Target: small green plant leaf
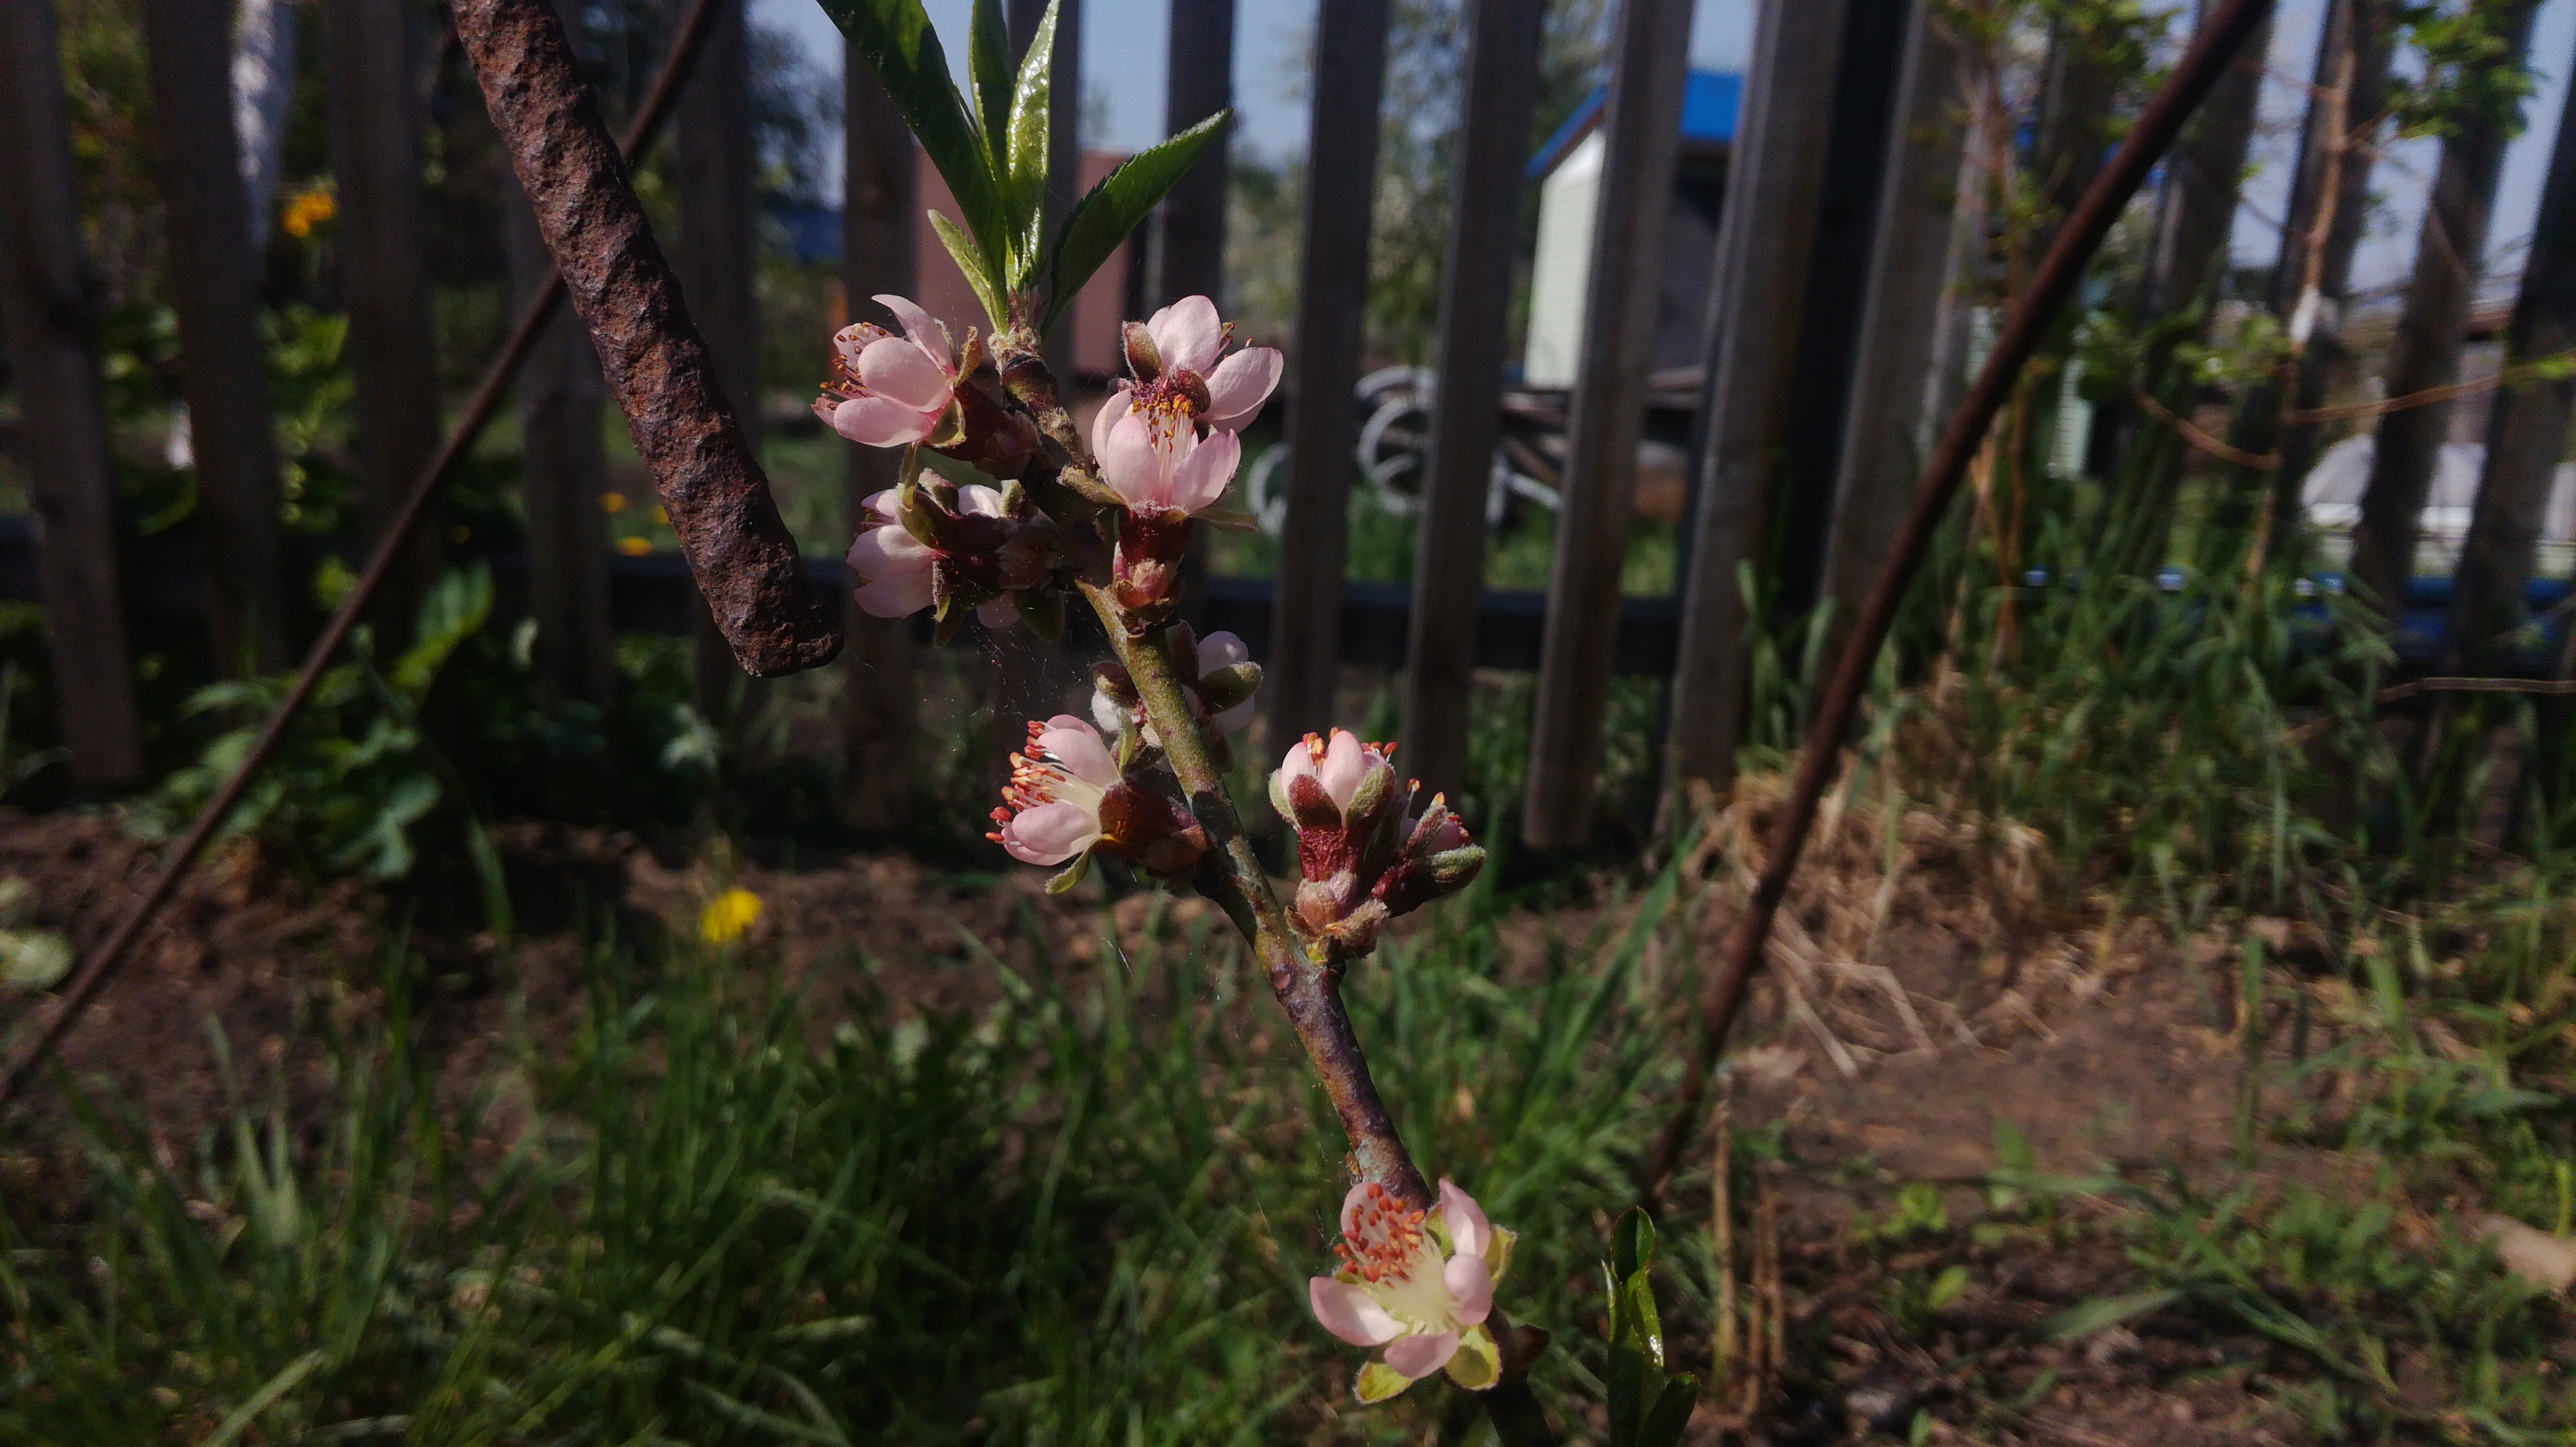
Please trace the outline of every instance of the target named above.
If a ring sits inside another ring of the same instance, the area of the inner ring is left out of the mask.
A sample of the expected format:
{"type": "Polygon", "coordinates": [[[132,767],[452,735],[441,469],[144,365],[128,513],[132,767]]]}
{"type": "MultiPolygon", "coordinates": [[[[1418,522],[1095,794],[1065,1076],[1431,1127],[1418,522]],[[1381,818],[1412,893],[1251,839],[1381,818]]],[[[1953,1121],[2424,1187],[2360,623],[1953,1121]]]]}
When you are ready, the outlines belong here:
{"type": "Polygon", "coordinates": [[[1082,286],[1220,136],[1233,114],[1227,109],[1128,159],[1075,204],[1055,239],[1044,330],[1050,330],[1082,286]]]}
{"type": "MultiPolygon", "coordinates": [[[[1005,228],[994,166],[967,104],[958,91],[936,33],[918,0],[819,0],[824,10],[865,60],[950,189],[969,231],[980,240],[975,254],[996,253],[1005,228]]],[[[978,285],[979,296],[998,289],[992,269],[968,265],[967,276],[978,285]]],[[[997,319],[1001,312],[987,304],[997,319]]]]}
{"type": "Polygon", "coordinates": [[[1632,1207],[1620,1217],[1614,1230],[1614,1274],[1623,1283],[1651,1266],[1656,1243],[1655,1230],[1651,1219],[1641,1208],[1632,1207]]]}
{"type": "Polygon", "coordinates": [[[1044,207],[1050,157],[1051,75],[1058,7],[1051,1],[1023,60],[1009,104],[1006,137],[995,139],[997,173],[1003,177],[1011,254],[1011,285],[1015,289],[1034,287],[1043,253],[1044,207]]]}
{"type": "Polygon", "coordinates": [[[938,211],[930,211],[928,215],[935,232],[958,264],[983,305],[992,324],[998,330],[1006,324],[1006,312],[999,289],[995,285],[980,243],[964,229],[938,211]]]}
{"type": "Polygon", "coordinates": [[[2178,1289],[2166,1289],[2096,1299],[2082,1303],[2041,1323],[2040,1335],[2051,1342],[2072,1340],[2149,1314],[2184,1299],[2187,1293],[2178,1289]]]}
{"type": "Polygon", "coordinates": [[[1011,47],[1000,0],[973,0],[969,29],[969,65],[975,115],[991,170],[997,177],[1006,175],[1006,140],[1012,95],[1011,47]]]}
{"type": "Polygon", "coordinates": [[[1634,1439],[1635,1447],[1676,1447],[1689,1421],[1696,1398],[1696,1377],[1685,1373],[1666,1382],[1659,1397],[1638,1428],[1634,1439]]]}

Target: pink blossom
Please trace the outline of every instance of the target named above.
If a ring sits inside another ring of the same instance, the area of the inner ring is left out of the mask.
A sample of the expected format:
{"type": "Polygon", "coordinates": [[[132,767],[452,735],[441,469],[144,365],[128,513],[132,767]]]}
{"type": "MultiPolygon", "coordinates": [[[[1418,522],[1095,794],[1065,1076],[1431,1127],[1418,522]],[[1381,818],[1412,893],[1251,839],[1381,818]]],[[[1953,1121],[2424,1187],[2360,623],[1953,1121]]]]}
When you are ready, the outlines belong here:
{"type": "Polygon", "coordinates": [[[890,293],[873,298],[894,313],[905,329],[901,338],[867,322],[846,327],[834,337],[830,377],[815,405],[815,411],[841,435],[853,441],[872,446],[904,446],[931,436],[950,406],[956,385],[955,349],[945,327],[909,299],[890,293]]]}
{"type": "Polygon", "coordinates": [[[1162,378],[1150,379],[1185,386],[1194,381],[1204,386],[1207,396],[1205,407],[1196,409],[1196,419],[1218,430],[1235,431],[1252,421],[1276,386],[1285,365],[1282,355],[1276,348],[1252,346],[1224,355],[1233,328],[1220,320],[1215,304],[1206,296],[1194,294],[1160,309],[1144,324],[1161,362],[1162,378]]]}
{"type": "MultiPolygon", "coordinates": [[[[888,488],[864,499],[870,516],[846,554],[847,564],[862,577],[862,586],[852,595],[863,610],[877,617],[903,617],[932,605],[935,600],[934,570],[942,554],[917,538],[903,525],[896,509],[897,491],[888,488]]],[[[968,484],[958,488],[959,514],[998,517],[1006,515],[1001,492],[979,484],[968,484]]],[[[1017,610],[1006,596],[979,604],[976,615],[990,628],[1007,627],[1017,619],[1017,610]]]]}
{"type": "Polygon", "coordinates": [[[1385,1348],[1382,1360],[1369,1363],[1360,1374],[1356,1392],[1362,1402],[1383,1401],[1443,1367],[1459,1385],[1481,1391],[1499,1379],[1499,1351],[1485,1322],[1491,1310],[1494,1287],[1508,1267],[1514,1235],[1492,1227],[1474,1200],[1448,1180],[1441,1181],[1437,1204],[1428,1210],[1407,1207],[1374,1181],[1353,1186],[1345,1198],[1335,1252],[1342,1265],[1331,1277],[1310,1277],[1310,1308],[1328,1332],[1354,1345],[1385,1348]]]}
{"type": "Polygon", "coordinates": [[[1312,733],[1291,746],[1273,780],[1274,794],[1287,795],[1298,777],[1314,778],[1336,810],[1348,814],[1362,784],[1374,774],[1393,772],[1389,758],[1393,745],[1365,744],[1344,729],[1332,729],[1329,741],[1312,733]]]}
{"type": "Polygon", "coordinates": [[[1220,501],[1240,462],[1240,442],[1234,433],[1220,431],[1202,439],[1187,425],[1167,430],[1156,426],[1150,413],[1129,412],[1114,421],[1098,449],[1104,481],[1132,511],[1200,513],[1220,501]]]}
{"type": "Polygon", "coordinates": [[[999,828],[988,836],[1021,862],[1044,866],[1060,864],[1089,849],[1103,838],[1102,803],[1109,790],[1121,784],[1121,772],[1097,730],[1088,721],[1060,714],[1043,723],[1030,722],[1028,745],[1012,757],[1013,774],[1003,793],[1007,807],[992,811],[999,828]]]}
{"type": "MultiPolygon", "coordinates": [[[[1195,714],[1202,716],[1221,734],[1235,733],[1249,724],[1255,712],[1256,697],[1248,691],[1239,702],[1209,715],[1199,681],[1220,670],[1251,662],[1251,653],[1242,639],[1229,631],[1219,631],[1195,642],[1193,650],[1195,668],[1183,679],[1185,696],[1195,714]]],[[[1120,668],[1117,672],[1122,693],[1116,696],[1097,689],[1093,696],[1093,715],[1104,735],[1114,735],[1129,722],[1134,722],[1145,745],[1159,747],[1160,739],[1120,668]]]]}

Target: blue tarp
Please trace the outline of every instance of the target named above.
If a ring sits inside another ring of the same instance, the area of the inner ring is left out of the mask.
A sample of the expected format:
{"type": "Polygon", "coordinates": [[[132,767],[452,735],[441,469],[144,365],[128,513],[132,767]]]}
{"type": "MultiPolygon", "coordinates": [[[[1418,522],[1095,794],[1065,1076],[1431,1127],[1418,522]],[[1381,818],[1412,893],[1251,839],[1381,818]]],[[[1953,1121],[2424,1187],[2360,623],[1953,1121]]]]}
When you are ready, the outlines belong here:
{"type": "MultiPolygon", "coordinates": [[[[1735,138],[1741,106],[1742,80],[1740,73],[1695,69],[1688,74],[1679,132],[1684,140],[1706,143],[1729,143],[1735,138]]],[[[1598,115],[1606,102],[1606,87],[1596,86],[1536,151],[1525,173],[1534,180],[1552,170],[1598,115]]]]}

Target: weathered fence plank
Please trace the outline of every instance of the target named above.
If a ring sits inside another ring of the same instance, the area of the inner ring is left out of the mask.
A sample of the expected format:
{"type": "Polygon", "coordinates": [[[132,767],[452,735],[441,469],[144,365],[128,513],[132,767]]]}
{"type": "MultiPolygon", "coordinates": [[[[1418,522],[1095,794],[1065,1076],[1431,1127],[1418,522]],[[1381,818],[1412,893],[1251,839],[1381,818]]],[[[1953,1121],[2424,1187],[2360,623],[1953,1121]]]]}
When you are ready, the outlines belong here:
{"type": "MultiPolygon", "coordinates": [[[[601,429],[606,389],[586,331],[568,309],[560,309],[538,338],[518,377],[517,408],[521,433],[520,488],[528,535],[530,611],[536,625],[532,664],[539,705],[552,713],[577,704],[595,711],[604,731],[615,696],[616,671],[609,595],[605,457],[601,429]]],[[[596,756],[557,759],[548,774],[549,806],[570,817],[591,818],[607,806],[613,752],[605,749],[596,756]]],[[[510,196],[507,239],[514,304],[523,309],[552,280],[552,265],[524,197],[510,196]]]]}
{"type": "MultiPolygon", "coordinates": [[[[852,321],[877,317],[872,295],[914,293],[917,159],[914,143],[891,99],[854,49],[845,52],[844,119],[845,130],[844,285],[852,321]]],[[[911,742],[916,718],[915,645],[910,620],[877,618],[856,607],[846,572],[837,568],[837,594],[845,601],[848,643],[843,662],[844,819],[856,828],[883,831],[904,823],[911,790],[911,742]]],[[[844,447],[848,525],[854,534],[866,518],[865,499],[897,482],[899,455],[888,448],[844,447]]]]}
{"type": "Polygon", "coordinates": [[[222,0],[154,0],[141,8],[153,107],[153,136],[168,237],[168,279],[179,331],[182,383],[198,490],[196,510],[212,595],[209,622],[218,668],[227,673],[282,668],[286,660],[286,620],[279,546],[279,460],[270,417],[264,352],[229,86],[229,6],[222,0]]]}
{"type": "Polygon", "coordinates": [[[1498,436],[1509,313],[1521,236],[1520,202],[1534,116],[1543,7],[1539,0],[1478,0],[1467,9],[1466,87],[1442,277],[1436,367],[1438,382],[1419,525],[1402,733],[1408,773],[1433,791],[1454,791],[1463,786],[1474,668],[1473,648],[1486,545],[1485,508],[1498,436]]]}
{"type": "MultiPolygon", "coordinates": [[[[1188,295],[1207,295],[1222,307],[1229,138],[1222,135],[1166,196],[1158,213],[1153,237],[1150,296],[1158,306],[1188,295]]],[[[1166,133],[1178,132],[1233,104],[1232,80],[1236,0],[1171,0],[1165,119],[1166,133]]]]}
{"type": "Polygon", "coordinates": [[[1346,520],[1356,422],[1354,401],[1369,273],[1370,237],[1389,8],[1388,0],[1320,0],[1315,40],[1306,186],[1303,202],[1294,346],[1289,359],[1287,496],[1275,584],[1277,601],[1267,686],[1269,737],[1274,753],[1302,734],[1329,726],[1338,671],[1334,639],[1347,547],[1346,520]]]}
{"type": "MultiPolygon", "coordinates": [[[[2330,11],[2335,22],[2349,26],[2351,62],[2331,129],[2313,105],[2302,153],[2325,147],[2336,155],[2337,180],[2326,234],[2302,288],[2313,288],[2313,301],[2303,289],[2280,315],[2295,330],[2305,312],[2307,339],[2290,380],[2292,409],[2312,410],[2322,405],[2335,372],[2346,354],[2340,333],[2341,309],[2349,294],[2352,266],[2370,219],[2370,182],[2379,152],[2376,140],[2384,126],[2397,22],[2395,0],[2347,0],[2330,11]]],[[[2319,452],[2322,425],[2314,421],[2280,423],[2275,413],[2274,435],[2237,439],[2248,452],[2277,456],[2270,480],[2271,534],[2287,538],[2303,521],[2302,486],[2319,452]]]]}
{"type": "Polygon", "coordinates": [[[41,531],[41,593],[53,666],[52,686],[72,780],[83,788],[107,789],[136,784],[143,774],[141,728],[120,587],[114,514],[115,496],[97,351],[95,285],[81,253],[78,199],[52,0],[16,0],[0,8],[0,171],[13,178],[10,203],[0,207],[0,328],[14,372],[31,498],[41,531]]]}
{"type": "MultiPolygon", "coordinates": [[[[2503,157],[2519,119],[2520,103],[2483,105],[2471,98],[2452,120],[2419,234],[2418,251],[2388,364],[2383,395],[2396,399],[2452,384],[2458,377],[2463,336],[2484,256],[2503,157]]],[[[2452,414],[2447,401],[2406,407],[2379,419],[2373,464],[2352,538],[2350,572],[2365,596],[2392,618],[2412,567],[2418,523],[2452,414]]],[[[2520,66],[2528,49],[2538,0],[2497,0],[2480,8],[2494,17],[2509,52],[2498,63],[2520,66]]]]}
{"type": "Polygon", "coordinates": [[[1710,301],[1711,331],[1700,402],[1702,439],[1696,463],[1685,577],[1681,581],[1682,632],[1669,712],[1667,784],[1727,782],[1741,738],[1747,674],[1748,612],[1738,573],[1758,556],[1776,486],[1813,240],[1817,229],[1837,76],[1850,8],[1846,0],[1765,0],[1759,7],[1720,231],[1710,301]]]}
{"type": "MultiPolygon", "coordinates": [[[[763,431],[758,382],[759,331],[755,288],[758,156],[753,126],[746,0],[722,0],[697,63],[678,102],[675,153],[679,216],[674,261],[690,312],[706,340],[717,383],[734,410],[747,448],[757,457],[763,431]]],[[[734,665],[730,650],[708,614],[694,633],[693,662],[695,706],[711,721],[730,720],[737,699],[754,686],[734,665]]]]}
{"type": "MultiPolygon", "coordinates": [[[[2555,477],[2576,411],[2576,378],[2561,377],[2513,382],[2502,389],[2490,414],[2484,470],[2455,576],[2449,636],[2452,653],[2467,668],[2486,668],[2500,638],[2525,624],[2524,594],[2530,579],[2555,477]]],[[[2509,329],[2504,365],[2511,366],[2576,350],[2576,91],[2560,115],[2522,279],[2509,329]]]]}
{"type": "Polygon", "coordinates": [[[1986,247],[1982,176],[1967,140],[1981,120],[1969,113],[1976,100],[1962,83],[1968,61],[1936,5],[1924,4],[1912,16],[1878,212],[1854,377],[1850,391],[1825,560],[1824,594],[1833,604],[1836,629],[1856,617],[1900,523],[1917,473],[1963,384],[1970,285],[1986,247]]]}
{"type": "Polygon", "coordinates": [[[1615,631],[1643,411],[1647,354],[1660,282],[1660,242],[1677,152],[1692,10],[1687,0],[1622,0],[1613,35],[1612,68],[1603,120],[1605,148],[1588,277],[1584,330],[1571,409],[1566,472],[1550,575],[1551,604],[1539,676],[1522,812],[1522,837],[1536,848],[1575,847],[1590,836],[1607,700],[1610,642],[1615,631]]]}
{"type": "Polygon", "coordinates": [[[2108,156],[2120,77],[2105,63],[2099,13],[2061,14],[2052,22],[2047,57],[2042,75],[2038,122],[2029,161],[2030,179],[2049,210],[2028,243],[2033,255],[2044,253],[2059,226],[2069,218],[2108,156]]]}
{"type": "MultiPolygon", "coordinates": [[[[352,374],[356,427],[358,524],[367,537],[381,536],[402,495],[439,448],[442,426],[426,249],[427,227],[417,138],[419,85],[412,27],[416,9],[402,0],[329,0],[321,6],[330,148],[340,218],[336,247],[348,320],[346,355],[352,374]]],[[[442,548],[442,527],[434,519],[414,531],[373,615],[396,637],[408,637],[418,598],[436,578],[442,548]]]]}

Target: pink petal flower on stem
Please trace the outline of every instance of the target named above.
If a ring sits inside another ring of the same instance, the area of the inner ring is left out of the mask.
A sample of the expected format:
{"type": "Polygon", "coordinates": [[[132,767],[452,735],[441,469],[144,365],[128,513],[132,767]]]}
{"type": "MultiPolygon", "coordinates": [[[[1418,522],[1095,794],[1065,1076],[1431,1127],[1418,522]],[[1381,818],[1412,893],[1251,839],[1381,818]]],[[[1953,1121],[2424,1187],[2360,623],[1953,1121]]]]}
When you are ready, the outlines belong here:
{"type": "Polygon", "coordinates": [[[1475,1338],[1482,1358],[1491,1361],[1492,1341],[1484,1325],[1492,1305],[1492,1272],[1484,1254],[1496,1235],[1473,1199],[1444,1179],[1434,1212],[1407,1207],[1374,1182],[1354,1186],[1346,1196],[1341,1217],[1342,1240],[1334,1247],[1342,1265],[1333,1277],[1310,1277],[1310,1306],[1320,1324],[1341,1340],[1360,1346],[1383,1346],[1382,1365],[1403,1381],[1370,1391],[1363,1373],[1363,1400],[1379,1398],[1450,1364],[1468,1338],[1475,1338]],[[1439,1237],[1445,1232],[1451,1248],[1444,1255],[1439,1237]]]}
{"type": "Polygon", "coordinates": [[[1061,864],[1098,842],[1103,834],[1100,812],[1103,796],[1121,780],[1116,763],[1092,724],[1069,715],[1058,715],[1043,723],[1030,722],[1028,745],[1012,756],[1013,774],[1003,793],[1006,806],[992,811],[998,828],[987,836],[1024,863],[1045,866],[1061,864]]]}
{"type": "Polygon", "coordinates": [[[842,436],[865,445],[900,446],[919,441],[933,431],[949,405],[955,383],[954,348],[945,327],[903,296],[885,295],[874,298],[894,313],[906,331],[899,337],[871,324],[853,324],[834,335],[830,375],[814,408],[842,436]]]}
{"type": "Polygon", "coordinates": [[[894,515],[894,491],[888,490],[871,495],[865,502],[872,518],[847,551],[846,562],[863,580],[853,596],[865,612],[878,617],[899,618],[929,606],[933,601],[933,568],[939,554],[913,536],[894,515]]]}
{"type": "Polygon", "coordinates": [[[1220,432],[1202,440],[1187,426],[1164,430],[1145,414],[1132,412],[1115,420],[1100,451],[1103,480],[1132,510],[1170,510],[1193,514],[1212,506],[1223,496],[1240,462],[1240,443],[1234,433],[1220,432]]]}
{"type": "MultiPolygon", "coordinates": [[[[1204,678],[1217,670],[1251,661],[1250,650],[1241,638],[1228,631],[1217,631],[1198,641],[1197,664],[1200,677],[1204,678]]],[[[1244,701],[1213,715],[1209,722],[1221,733],[1234,733],[1247,726],[1254,717],[1258,697],[1247,697],[1244,701]]]]}

